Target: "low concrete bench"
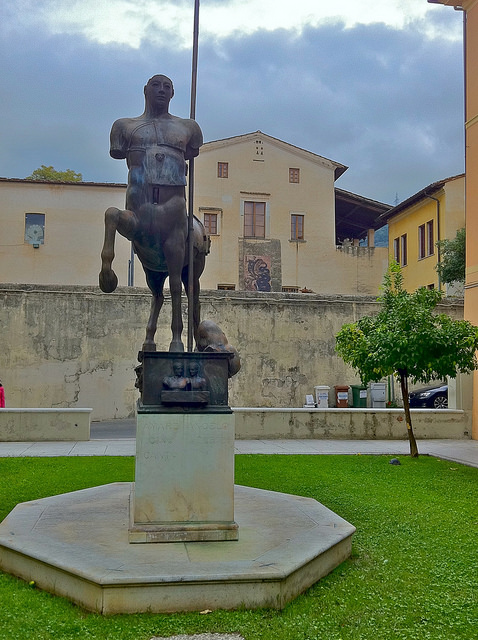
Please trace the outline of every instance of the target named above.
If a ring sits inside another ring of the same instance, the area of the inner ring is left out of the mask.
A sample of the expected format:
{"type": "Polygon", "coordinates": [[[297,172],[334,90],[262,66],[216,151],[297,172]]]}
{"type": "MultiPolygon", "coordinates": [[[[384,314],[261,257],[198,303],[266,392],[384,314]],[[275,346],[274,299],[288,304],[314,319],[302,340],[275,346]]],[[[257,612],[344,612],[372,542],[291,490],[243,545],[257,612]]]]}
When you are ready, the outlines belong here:
{"type": "Polygon", "coordinates": [[[41,441],[88,441],[90,437],[91,408],[0,408],[0,441],[30,442],[41,441]]]}

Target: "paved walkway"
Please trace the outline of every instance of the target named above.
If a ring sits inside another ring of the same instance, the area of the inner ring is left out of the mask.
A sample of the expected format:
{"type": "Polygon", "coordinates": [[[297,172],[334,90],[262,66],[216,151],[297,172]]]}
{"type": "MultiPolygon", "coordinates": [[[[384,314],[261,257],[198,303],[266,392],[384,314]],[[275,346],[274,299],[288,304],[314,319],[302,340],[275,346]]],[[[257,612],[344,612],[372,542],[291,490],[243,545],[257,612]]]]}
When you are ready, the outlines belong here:
{"type": "MultiPolygon", "coordinates": [[[[329,455],[333,454],[346,455],[366,454],[379,455],[407,455],[409,451],[409,441],[379,440],[235,440],[235,454],[288,454],[329,455]]],[[[67,456],[135,456],[135,437],[101,437],[93,433],[93,438],[85,442],[0,442],[0,457],[44,457],[67,456]]],[[[438,457],[478,468],[478,440],[419,440],[418,445],[420,454],[438,457]]]]}

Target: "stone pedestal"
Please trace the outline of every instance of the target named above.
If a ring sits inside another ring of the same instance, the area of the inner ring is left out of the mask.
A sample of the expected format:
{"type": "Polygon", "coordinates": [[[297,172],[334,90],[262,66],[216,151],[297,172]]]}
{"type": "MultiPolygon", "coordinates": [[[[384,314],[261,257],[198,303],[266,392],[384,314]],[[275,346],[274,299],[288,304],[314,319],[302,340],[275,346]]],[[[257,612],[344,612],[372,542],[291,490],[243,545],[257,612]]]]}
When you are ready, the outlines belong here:
{"type": "Polygon", "coordinates": [[[235,488],[235,514],[242,534],[237,542],[181,542],[157,545],[128,543],[128,500],[132,482],[110,484],[18,504],[0,525],[0,569],[29,581],[33,580],[38,588],[66,597],[85,608],[102,614],[161,613],[226,609],[281,608],[350,556],[354,527],[313,499],[239,486],[235,488]]]}
{"type": "Polygon", "coordinates": [[[135,484],[131,494],[129,539],[130,543],[238,540],[238,527],[234,520],[234,417],[232,413],[148,413],[138,413],[137,419],[135,484]]]}

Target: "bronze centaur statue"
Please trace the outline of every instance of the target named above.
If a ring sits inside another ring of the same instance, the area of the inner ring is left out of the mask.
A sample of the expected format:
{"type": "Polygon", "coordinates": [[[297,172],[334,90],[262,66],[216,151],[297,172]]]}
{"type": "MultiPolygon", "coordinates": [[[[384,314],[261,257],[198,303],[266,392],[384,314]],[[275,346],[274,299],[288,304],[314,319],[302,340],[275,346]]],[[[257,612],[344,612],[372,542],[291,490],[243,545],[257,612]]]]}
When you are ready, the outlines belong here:
{"type": "MultiPolygon", "coordinates": [[[[102,265],[99,277],[100,288],[105,292],[113,292],[119,282],[112,268],[116,231],[133,242],[134,250],[143,265],[147,282],[153,297],[143,350],[149,351],[157,349],[154,340],[159,313],[164,302],[163,289],[165,280],[169,276],[172,310],[172,340],[168,351],[183,352],[181,303],[182,283],[187,289],[189,277],[188,252],[188,224],[185,193],[186,177],[186,161],[197,156],[203,141],[201,130],[195,120],[176,117],[169,113],[169,103],[174,94],[172,81],[164,75],[155,75],[144,86],[145,110],[140,117],[119,119],[112,126],[110,154],[115,159],[126,159],[129,171],[125,211],[111,206],[105,213],[105,238],[101,255],[102,265]]],[[[199,278],[204,269],[206,256],[209,250],[209,239],[200,220],[193,218],[193,331],[196,339],[199,322],[199,278]]]]}

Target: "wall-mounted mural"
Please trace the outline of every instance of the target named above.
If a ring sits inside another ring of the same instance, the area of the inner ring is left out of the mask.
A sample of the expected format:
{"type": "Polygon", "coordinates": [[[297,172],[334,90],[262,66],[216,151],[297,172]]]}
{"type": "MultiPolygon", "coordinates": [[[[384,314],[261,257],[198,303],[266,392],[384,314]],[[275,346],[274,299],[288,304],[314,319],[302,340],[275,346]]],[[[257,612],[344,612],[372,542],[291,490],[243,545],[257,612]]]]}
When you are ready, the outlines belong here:
{"type": "Polygon", "coordinates": [[[244,258],[244,289],[250,291],[258,291],[271,292],[271,256],[264,256],[246,255],[244,258]]]}

